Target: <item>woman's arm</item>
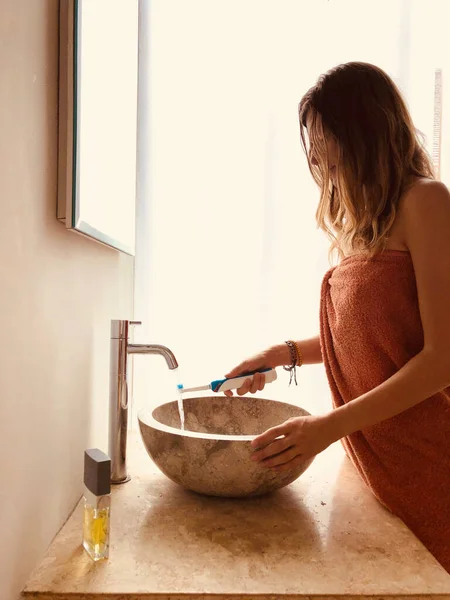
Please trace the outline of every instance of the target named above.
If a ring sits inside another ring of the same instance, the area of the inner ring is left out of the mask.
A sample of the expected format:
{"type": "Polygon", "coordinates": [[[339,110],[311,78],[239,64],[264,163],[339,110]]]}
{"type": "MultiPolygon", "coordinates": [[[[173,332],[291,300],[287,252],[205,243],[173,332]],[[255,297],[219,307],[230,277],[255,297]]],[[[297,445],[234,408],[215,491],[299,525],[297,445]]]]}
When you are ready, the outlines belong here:
{"type": "Polygon", "coordinates": [[[438,356],[433,350],[423,350],[394,375],[386,381],[369,392],[329,413],[329,419],[335,433],[335,441],[341,438],[374,425],[392,417],[410,408],[450,385],[450,365],[445,361],[443,356],[438,356]]]}
{"type": "Polygon", "coordinates": [[[337,438],[343,437],[392,417],[408,409],[450,385],[450,195],[448,189],[440,182],[428,181],[417,184],[405,198],[402,219],[406,242],[412,257],[415,273],[424,338],[424,349],[394,375],[376,388],[334,411],[330,418],[333,422],[337,438]]]}
{"type": "MultiPolygon", "coordinates": [[[[317,364],[323,362],[320,343],[320,337],[316,335],[316,337],[296,342],[300,349],[303,359],[303,364],[317,364]]],[[[281,343],[269,349],[269,353],[273,356],[274,366],[283,366],[291,364],[291,358],[289,349],[286,343],[281,343]]]]}
{"type": "MultiPolygon", "coordinates": [[[[291,357],[288,345],[285,342],[271,347],[240,363],[225,375],[226,378],[236,377],[243,373],[248,372],[257,371],[263,368],[274,368],[291,364],[291,357]]],[[[303,364],[312,364],[322,362],[322,359],[319,336],[311,339],[305,340],[298,342],[299,346],[303,356],[303,364]]],[[[237,393],[241,396],[249,392],[254,393],[265,388],[265,375],[257,373],[247,379],[242,387],[237,389],[237,393]]],[[[230,391],[226,391],[225,395],[230,396],[234,394],[230,391]]]]}
{"type": "Polygon", "coordinates": [[[325,415],[317,416],[297,417],[270,429],[254,439],[252,446],[257,450],[252,457],[267,467],[282,471],[291,469],[305,458],[317,454],[339,439],[388,419],[410,408],[450,385],[450,194],[445,186],[437,182],[423,182],[413,188],[406,197],[402,218],[407,245],[413,261],[416,279],[421,317],[424,333],[424,346],[421,352],[413,358],[389,379],[369,392],[325,415]]]}

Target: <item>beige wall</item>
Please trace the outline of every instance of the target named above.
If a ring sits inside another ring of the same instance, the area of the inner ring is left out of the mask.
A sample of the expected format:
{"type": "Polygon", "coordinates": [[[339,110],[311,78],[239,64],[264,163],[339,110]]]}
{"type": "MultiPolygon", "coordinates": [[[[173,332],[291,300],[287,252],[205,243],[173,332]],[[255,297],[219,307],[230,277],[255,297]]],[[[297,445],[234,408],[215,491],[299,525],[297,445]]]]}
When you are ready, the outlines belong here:
{"type": "Polygon", "coordinates": [[[58,0],[0,0],[0,418],[0,600],[15,600],[30,572],[78,500],[81,490],[83,450],[90,444],[106,448],[108,411],[109,319],[131,317],[133,260],[69,232],[56,221],[58,0]]]}

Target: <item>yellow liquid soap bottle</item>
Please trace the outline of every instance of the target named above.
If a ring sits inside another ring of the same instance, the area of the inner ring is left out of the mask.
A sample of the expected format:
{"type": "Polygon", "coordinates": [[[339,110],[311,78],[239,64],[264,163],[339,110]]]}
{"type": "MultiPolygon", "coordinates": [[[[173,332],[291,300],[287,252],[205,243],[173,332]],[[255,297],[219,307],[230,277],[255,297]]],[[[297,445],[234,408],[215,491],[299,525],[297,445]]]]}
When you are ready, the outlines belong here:
{"type": "Polygon", "coordinates": [[[83,547],[91,558],[95,561],[107,559],[109,555],[110,531],[111,483],[111,462],[109,456],[97,449],[85,450],[84,463],[84,486],[83,537],[83,547]]]}

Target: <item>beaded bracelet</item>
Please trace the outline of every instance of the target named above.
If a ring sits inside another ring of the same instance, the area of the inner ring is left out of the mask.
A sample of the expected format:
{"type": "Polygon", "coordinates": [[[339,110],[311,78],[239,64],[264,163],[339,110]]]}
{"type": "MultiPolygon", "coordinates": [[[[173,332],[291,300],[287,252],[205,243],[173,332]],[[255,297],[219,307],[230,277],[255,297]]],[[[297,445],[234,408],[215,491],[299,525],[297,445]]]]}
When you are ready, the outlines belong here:
{"type": "Polygon", "coordinates": [[[301,351],[300,346],[298,342],[295,341],[293,342],[296,350],[297,360],[297,366],[300,367],[302,366],[304,361],[302,352],[301,351]]]}
{"type": "Polygon", "coordinates": [[[290,376],[289,385],[291,385],[293,379],[297,386],[296,371],[296,367],[298,362],[300,367],[303,363],[303,359],[301,354],[299,351],[298,345],[294,342],[290,340],[285,342],[288,346],[290,352],[291,360],[291,366],[283,366],[283,369],[290,372],[290,376]]]}

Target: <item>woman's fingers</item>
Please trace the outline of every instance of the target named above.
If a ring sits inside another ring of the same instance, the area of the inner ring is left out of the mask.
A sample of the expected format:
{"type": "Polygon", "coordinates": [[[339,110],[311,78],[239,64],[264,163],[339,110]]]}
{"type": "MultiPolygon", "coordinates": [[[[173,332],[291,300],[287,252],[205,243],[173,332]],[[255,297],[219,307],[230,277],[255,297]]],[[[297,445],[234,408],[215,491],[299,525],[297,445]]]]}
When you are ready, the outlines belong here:
{"type": "MultiPolygon", "coordinates": [[[[238,396],[242,396],[249,392],[251,384],[251,379],[247,379],[244,385],[239,388],[238,387],[235,391],[238,396]]],[[[226,396],[231,397],[234,395],[232,390],[227,390],[223,392],[226,396]]]]}
{"type": "Polygon", "coordinates": [[[236,377],[243,373],[250,372],[257,369],[259,367],[255,367],[254,361],[250,361],[246,360],[238,365],[230,371],[224,375],[226,376],[224,377],[229,378],[236,377]]]}
{"type": "Polygon", "coordinates": [[[244,395],[250,391],[252,383],[252,378],[247,378],[242,386],[236,390],[236,393],[240,396],[244,395]]]}
{"type": "Polygon", "coordinates": [[[260,381],[260,383],[258,387],[258,391],[262,391],[264,389],[266,382],[266,378],[265,374],[261,374],[260,381]]]}
{"type": "Polygon", "coordinates": [[[252,372],[259,371],[267,367],[268,360],[265,353],[261,353],[243,361],[227,373],[225,375],[226,378],[230,378],[239,376],[244,373],[248,373],[252,372]]]}
{"type": "MultiPolygon", "coordinates": [[[[246,360],[241,363],[224,375],[227,379],[242,376],[242,374],[256,371],[254,375],[249,377],[241,387],[237,389],[235,393],[241,396],[247,393],[255,393],[264,389],[266,381],[265,374],[257,372],[258,371],[265,368],[266,359],[262,352],[261,354],[246,360]]],[[[234,395],[232,391],[228,391],[224,394],[230,397],[234,395]]]]}
{"type": "Polygon", "coordinates": [[[287,421],[282,424],[269,429],[259,436],[257,436],[251,443],[252,448],[262,448],[274,442],[277,437],[288,434],[291,428],[291,424],[287,421]]]}
{"type": "Polygon", "coordinates": [[[295,457],[288,462],[271,467],[270,467],[272,471],[279,472],[283,472],[288,471],[296,467],[305,460],[305,456],[301,454],[297,454],[295,457]]]}
{"type": "MultiPolygon", "coordinates": [[[[265,375],[262,373],[257,373],[251,377],[246,378],[243,385],[239,388],[236,389],[236,395],[242,396],[248,393],[252,393],[253,394],[264,389],[265,385],[265,375]]],[[[223,393],[229,397],[233,396],[233,392],[230,390],[228,390],[223,393]]]]}
{"type": "Polygon", "coordinates": [[[253,375],[252,382],[250,389],[251,393],[255,393],[263,389],[265,385],[265,375],[262,373],[255,373],[257,374],[253,375]]]}
{"type": "Polygon", "coordinates": [[[292,462],[299,454],[299,449],[295,446],[291,446],[283,452],[271,457],[264,460],[259,463],[266,468],[280,467],[288,463],[292,463],[292,462]]]}
{"type": "Polygon", "coordinates": [[[254,452],[252,456],[252,460],[257,461],[262,461],[266,464],[269,459],[281,453],[285,453],[285,451],[292,447],[292,440],[289,439],[289,437],[281,437],[283,438],[277,439],[268,445],[261,449],[254,452]]]}

